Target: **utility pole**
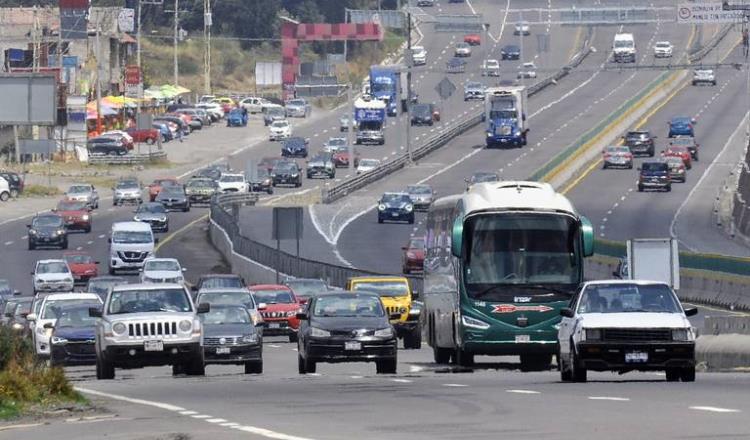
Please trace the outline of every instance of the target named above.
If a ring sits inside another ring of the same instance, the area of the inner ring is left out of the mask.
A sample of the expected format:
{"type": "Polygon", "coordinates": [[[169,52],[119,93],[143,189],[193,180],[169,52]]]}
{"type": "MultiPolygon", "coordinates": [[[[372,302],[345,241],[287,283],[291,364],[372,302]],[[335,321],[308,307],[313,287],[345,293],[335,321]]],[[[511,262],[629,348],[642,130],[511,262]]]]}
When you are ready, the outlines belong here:
{"type": "Polygon", "coordinates": [[[205,46],[204,51],[204,92],[207,96],[211,94],[211,29],[212,23],[211,0],[204,0],[204,42],[205,46]]]}
{"type": "MultiPolygon", "coordinates": [[[[142,44],[141,40],[142,14],[142,0],[139,0],[137,6],[137,25],[136,36],[137,42],[136,61],[141,83],[142,85],[143,77],[143,73],[141,61],[141,56],[142,44]]],[[[143,97],[140,93],[140,87],[139,85],[138,94],[136,102],[136,124],[141,111],[141,100],[143,97]]]]}
{"type": "Polygon", "coordinates": [[[100,66],[101,58],[101,46],[100,42],[101,24],[96,22],[95,54],[96,68],[96,81],[95,85],[96,99],[97,125],[97,132],[101,134],[101,64],[100,66]]]}
{"type": "Polygon", "coordinates": [[[174,25],[173,48],[173,57],[174,79],[174,85],[177,86],[178,85],[179,75],[178,52],[177,53],[179,34],[178,36],[179,28],[179,0],[174,0],[174,25]]]}
{"type": "Polygon", "coordinates": [[[37,6],[34,6],[33,11],[32,45],[33,54],[32,69],[33,72],[38,72],[40,62],[39,61],[40,52],[39,33],[39,23],[37,6]]]}
{"type": "Polygon", "coordinates": [[[412,86],[411,82],[413,61],[412,51],[411,26],[411,14],[407,12],[407,54],[406,58],[407,74],[407,96],[406,100],[407,104],[406,119],[406,150],[408,158],[408,163],[412,165],[413,161],[411,146],[411,106],[412,86]]]}
{"type": "MultiPolygon", "coordinates": [[[[347,106],[346,110],[347,126],[347,142],[349,154],[349,161],[348,165],[349,175],[351,177],[355,176],[354,161],[355,153],[353,137],[353,122],[354,117],[353,110],[353,92],[352,94],[353,85],[351,79],[351,75],[347,59],[348,53],[348,40],[344,39],[344,61],[346,68],[347,81],[348,85],[347,90],[347,106]]],[[[349,23],[349,11],[346,9],[345,16],[345,23],[349,23]]]]}

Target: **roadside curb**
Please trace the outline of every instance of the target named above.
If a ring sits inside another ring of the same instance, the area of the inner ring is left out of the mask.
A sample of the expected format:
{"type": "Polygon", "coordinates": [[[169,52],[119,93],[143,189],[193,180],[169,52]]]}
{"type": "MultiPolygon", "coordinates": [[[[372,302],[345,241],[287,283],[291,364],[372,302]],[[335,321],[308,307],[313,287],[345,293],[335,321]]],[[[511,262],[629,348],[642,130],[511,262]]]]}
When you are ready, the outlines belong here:
{"type": "Polygon", "coordinates": [[[709,371],[723,371],[744,370],[750,367],[750,335],[734,334],[722,334],[720,335],[702,335],[696,339],[695,354],[697,364],[709,371]]]}

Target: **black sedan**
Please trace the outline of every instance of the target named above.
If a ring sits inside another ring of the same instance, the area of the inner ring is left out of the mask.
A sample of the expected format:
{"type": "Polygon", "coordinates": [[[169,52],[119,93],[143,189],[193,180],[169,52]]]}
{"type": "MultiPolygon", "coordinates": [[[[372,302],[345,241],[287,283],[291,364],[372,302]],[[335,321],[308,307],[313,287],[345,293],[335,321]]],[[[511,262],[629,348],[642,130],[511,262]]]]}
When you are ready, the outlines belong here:
{"type": "Polygon", "coordinates": [[[396,333],[389,321],[390,317],[386,312],[378,295],[367,292],[343,292],[312,297],[305,311],[297,314],[300,322],[298,345],[298,369],[300,374],[314,373],[318,362],[334,363],[349,362],[375,362],[377,374],[395,374],[397,369],[397,342],[396,333]]]}
{"type": "Polygon", "coordinates": [[[378,202],[377,213],[378,211],[378,223],[382,223],[385,221],[406,221],[410,224],[413,224],[415,219],[413,202],[407,193],[384,193],[378,202]]]}
{"type": "Polygon", "coordinates": [[[229,364],[244,365],[245,374],[259,374],[263,372],[262,348],[262,335],[256,330],[248,310],[241,305],[221,304],[212,304],[208,313],[201,315],[204,329],[204,355],[206,364],[229,364]]]}
{"type": "Polygon", "coordinates": [[[502,60],[519,60],[521,55],[521,50],[519,46],[515,45],[507,45],[501,48],[501,56],[502,60]]]}
{"type": "Polygon", "coordinates": [[[181,186],[164,186],[155,199],[155,202],[162,204],[167,211],[174,210],[180,210],[184,212],[190,211],[190,203],[183,187],[181,186]]]}
{"type": "Polygon", "coordinates": [[[308,148],[309,140],[299,137],[291,137],[284,141],[281,149],[281,153],[282,157],[293,157],[308,158],[308,148]]]}
{"type": "MultiPolygon", "coordinates": [[[[81,365],[96,365],[95,330],[96,318],[89,317],[89,305],[83,306],[78,305],[71,307],[66,307],[59,311],[59,315],[55,324],[44,324],[52,328],[51,339],[51,352],[50,361],[52,365],[66,366],[81,365]]],[[[96,306],[92,302],[91,306],[96,306]]]]}
{"type": "Polygon", "coordinates": [[[43,213],[35,216],[28,226],[28,249],[33,250],[39,247],[57,247],[64,249],[68,249],[68,234],[63,217],[54,213],[43,213]]]}
{"type": "Polygon", "coordinates": [[[296,162],[290,161],[279,161],[274,167],[271,173],[272,180],[272,184],[274,187],[278,185],[291,185],[295,187],[300,187],[302,184],[302,170],[296,162]]]}
{"type": "MultiPolygon", "coordinates": [[[[169,221],[166,207],[160,202],[149,202],[139,205],[138,207],[134,212],[134,221],[144,222],[149,224],[153,232],[168,232],[169,228],[169,221]]],[[[157,195],[157,200],[160,198],[157,195]]]]}

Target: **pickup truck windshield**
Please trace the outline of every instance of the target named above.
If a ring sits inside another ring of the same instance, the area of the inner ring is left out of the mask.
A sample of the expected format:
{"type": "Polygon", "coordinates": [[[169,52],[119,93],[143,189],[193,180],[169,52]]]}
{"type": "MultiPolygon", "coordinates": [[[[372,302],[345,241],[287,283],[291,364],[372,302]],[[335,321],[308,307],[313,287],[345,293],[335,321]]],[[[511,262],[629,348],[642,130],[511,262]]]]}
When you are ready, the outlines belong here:
{"type": "Polygon", "coordinates": [[[189,299],[185,291],[179,288],[170,288],[168,289],[162,289],[126,290],[114,291],[110,296],[110,301],[108,311],[109,314],[123,314],[153,312],[171,312],[184,313],[192,311],[192,307],[189,299]]]}

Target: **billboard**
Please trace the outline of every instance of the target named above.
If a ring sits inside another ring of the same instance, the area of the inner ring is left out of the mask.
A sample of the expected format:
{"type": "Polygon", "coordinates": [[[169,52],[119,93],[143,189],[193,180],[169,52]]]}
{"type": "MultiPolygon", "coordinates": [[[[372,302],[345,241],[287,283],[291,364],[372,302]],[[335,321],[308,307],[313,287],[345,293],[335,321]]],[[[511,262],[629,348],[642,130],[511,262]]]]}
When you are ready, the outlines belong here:
{"type": "Polygon", "coordinates": [[[740,10],[723,10],[722,2],[702,2],[700,3],[694,2],[682,3],[677,6],[677,22],[681,24],[699,24],[722,23],[740,23],[744,21],[744,11],[740,10]]]}
{"type": "Polygon", "coordinates": [[[59,0],[61,35],[62,40],[87,39],[88,35],[87,31],[89,14],[89,0],[59,0]]]}
{"type": "Polygon", "coordinates": [[[256,86],[273,86],[282,84],[281,77],[281,62],[257,62],[255,69],[256,86]]]}
{"type": "Polygon", "coordinates": [[[55,125],[57,117],[57,83],[55,75],[34,73],[26,73],[22,74],[10,74],[0,75],[0,94],[5,102],[12,102],[13,105],[0,105],[0,124],[13,125],[55,125]]]}

